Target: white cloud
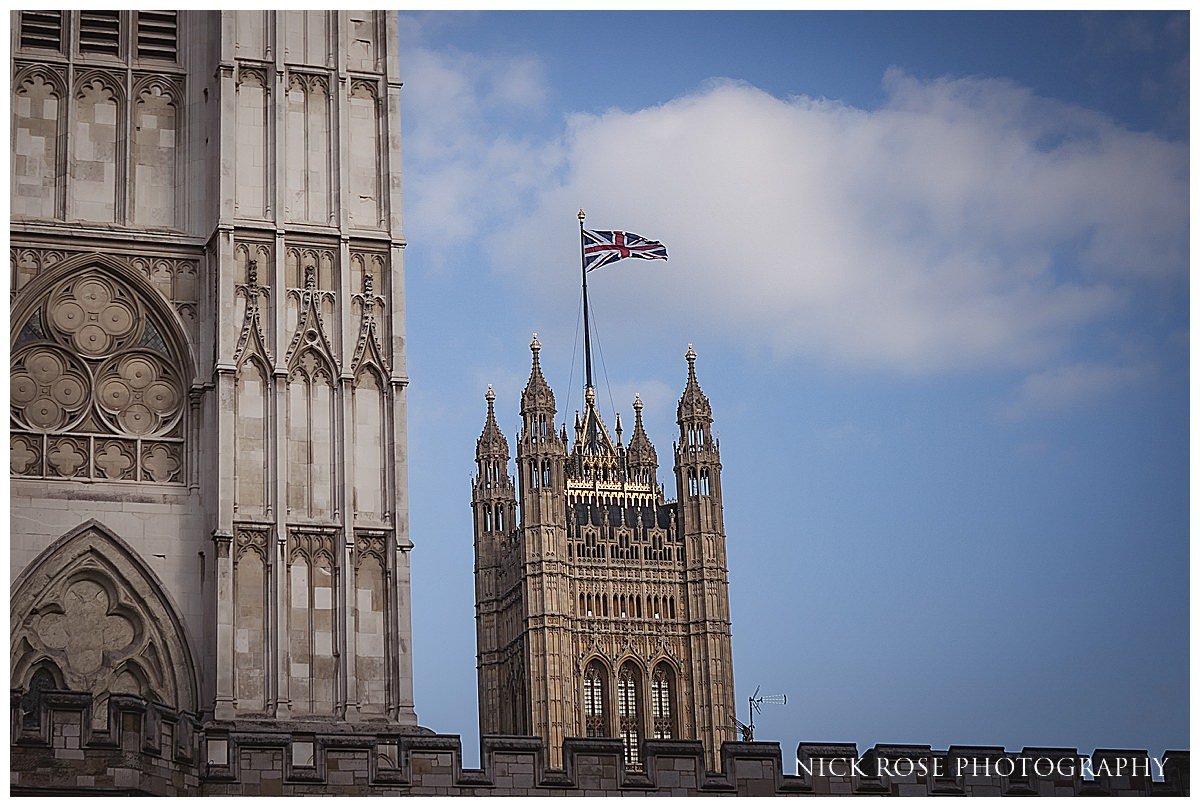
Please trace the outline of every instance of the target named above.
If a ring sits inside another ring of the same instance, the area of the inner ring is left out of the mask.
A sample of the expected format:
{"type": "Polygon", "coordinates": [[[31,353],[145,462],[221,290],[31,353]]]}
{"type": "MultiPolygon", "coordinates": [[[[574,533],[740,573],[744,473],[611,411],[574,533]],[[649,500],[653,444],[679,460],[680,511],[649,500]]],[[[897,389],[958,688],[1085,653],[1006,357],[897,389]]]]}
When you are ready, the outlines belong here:
{"type": "Polygon", "coordinates": [[[404,96],[406,230],[418,234],[418,245],[436,256],[479,235],[485,225],[510,214],[546,176],[540,166],[555,159],[555,150],[545,144],[535,145],[514,134],[496,129],[497,122],[508,124],[538,113],[545,101],[546,87],[540,63],[530,57],[487,57],[454,51],[442,52],[416,47],[406,51],[404,96]],[[415,164],[418,171],[407,170],[415,164]]]}
{"type": "Polygon", "coordinates": [[[1077,363],[1035,373],[1025,379],[1013,399],[1002,412],[1006,418],[1014,419],[1061,410],[1079,402],[1104,396],[1115,389],[1146,378],[1152,371],[1151,367],[1143,364],[1111,365],[1095,363],[1077,363]]]}
{"type": "MultiPolygon", "coordinates": [[[[683,332],[789,355],[809,355],[833,363],[913,373],[1004,366],[1034,371],[1065,362],[1080,331],[1121,311],[1141,285],[1183,288],[1187,269],[1188,154],[1186,145],[1126,130],[1095,112],[1034,95],[1009,81],[972,78],[920,81],[893,69],[883,79],[889,100],[873,111],[806,96],[782,100],[746,84],[716,80],[694,93],[649,109],[572,116],[560,138],[536,142],[487,129],[495,119],[485,114],[495,91],[476,74],[485,66],[427,52],[406,78],[410,89],[430,81],[446,89],[433,89],[439,109],[436,142],[408,142],[409,161],[427,171],[419,196],[406,198],[411,238],[441,242],[492,232],[506,234],[489,254],[514,287],[556,303],[575,299],[577,252],[572,213],[582,204],[595,228],[626,228],[664,241],[672,252],[668,265],[622,262],[595,283],[597,297],[610,293],[639,340],[683,332]],[[451,219],[469,214],[474,222],[468,233],[451,219]]],[[[405,121],[424,117],[431,102],[409,95],[405,121]]],[[[530,104],[546,96],[543,90],[529,90],[530,104]]]]}

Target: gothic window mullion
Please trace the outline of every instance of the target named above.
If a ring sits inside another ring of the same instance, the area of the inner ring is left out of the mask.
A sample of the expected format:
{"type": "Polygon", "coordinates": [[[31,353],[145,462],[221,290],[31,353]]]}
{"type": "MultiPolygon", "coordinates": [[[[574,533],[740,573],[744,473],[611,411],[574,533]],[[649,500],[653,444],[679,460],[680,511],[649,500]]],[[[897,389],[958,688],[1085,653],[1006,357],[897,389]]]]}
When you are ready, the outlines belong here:
{"type": "Polygon", "coordinates": [[[672,673],[664,664],[660,664],[655,670],[652,682],[652,701],[653,735],[656,739],[672,739],[674,735],[674,687],[672,673]]]}
{"type": "Polygon", "coordinates": [[[597,662],[592,662],[587,667],[584,679],[585,735],[589,737],[599,737],[608,736],[609,732],[607,716],[605,690],[607,683],[607,677],[597,662]]]}
{"type": "Polygon", "coordinates": [[[639,748],[641,737],[641,713],[637,670],[629,662],[621,667],[618,679],[618,699],[619,733],[624,745],[624,757],[627,767],[640,768],[639,748]]]}

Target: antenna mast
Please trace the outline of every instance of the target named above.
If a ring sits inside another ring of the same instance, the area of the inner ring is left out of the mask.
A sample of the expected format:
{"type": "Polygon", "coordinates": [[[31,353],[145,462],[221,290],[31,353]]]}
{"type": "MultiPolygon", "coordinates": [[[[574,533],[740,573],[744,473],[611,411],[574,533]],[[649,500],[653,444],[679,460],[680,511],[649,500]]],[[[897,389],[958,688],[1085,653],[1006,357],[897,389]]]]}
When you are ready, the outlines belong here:
{"type": "Polygon", "coordinates": [[[788,696],[784,694],[763,696],[759,694],[761,687],[760,685],[748,699],[748,711],[749,723],[745,724],[735,719],[738,730],[742,733],[742,742],[754,742],[755,714],[761,714],[761,705],[765,703],[769,704],[786,705],[788,696]]]}

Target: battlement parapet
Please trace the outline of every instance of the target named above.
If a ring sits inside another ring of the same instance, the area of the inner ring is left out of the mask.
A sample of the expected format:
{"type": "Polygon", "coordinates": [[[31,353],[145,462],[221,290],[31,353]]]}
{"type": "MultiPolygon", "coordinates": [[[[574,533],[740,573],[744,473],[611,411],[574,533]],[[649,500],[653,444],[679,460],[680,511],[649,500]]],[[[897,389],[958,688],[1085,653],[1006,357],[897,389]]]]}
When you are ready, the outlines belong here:
{"type": "Polygon", "coordinates": [[[200,793],[200,779],[197,765],[201,731],[196,717],[138,697],[112,694],[105,701],[106,718],[102,723],[94,718],[96,705],[91,694],[60,691],[43,691],[33,709],[22,703],[22,692],[13,689],[11,700],[11,793],[93,793],[169,795],[200,793]]]}
{"type": "Polygon", "coordinates": [[[721,771],[708,771],[701,742],[688,740],[647,740],[640,770],[625,765],[622,741],[608,738],[566,739],[561,770],[545,768],[542,741],[533,737],[483,736],[479,769],[463,768],[460,737],[382,723],[325,723],[318,721],[207,721],[134,696],[110,695],[103,725],[94,719],[95,704],[89,694],[43,691],[34,711],[16,690],[12,698],[12,794],[118,793],[172,795],[636,795],[1189,795],[1190,787],[1189,753],[1172,750],[1156,761],[1146,751],[1102,749],[1083,757],[1076,749],[1027,747],[1013,753],[997,746],[954,746],[938,751],[926,745],[877,745],[859,754],[856,744],[801,743],[796,750],[796,774],[786,774],[780,744],[767,742],[731,742],[721,746],[721,771]]]}

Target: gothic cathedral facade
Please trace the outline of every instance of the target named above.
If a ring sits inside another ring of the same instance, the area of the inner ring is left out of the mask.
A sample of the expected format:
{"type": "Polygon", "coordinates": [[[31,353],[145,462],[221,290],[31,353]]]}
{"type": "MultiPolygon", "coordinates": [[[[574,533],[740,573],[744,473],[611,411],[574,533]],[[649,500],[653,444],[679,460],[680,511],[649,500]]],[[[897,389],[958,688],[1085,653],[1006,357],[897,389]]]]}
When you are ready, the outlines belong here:
{"type": "Polygon", "coordinates": [[[208,766],[229,764],[212,739],[246,721],[415,726],[410,647],[405,347],[396,15],[381,11],[83,11],[12,12],[11,75],[13,154],[11,189],[11,680],[23,730],[36,733],[48,714],[40,694],[53,689],[90,696],[94,723],[105,725],[109,698],[129,696],[165,708],[178,749],[198,730],[210,737],[208,766]]]}
{"type": "Polygon", "coordinates": [[[594,389],[586,388],[583,414],[576,413],[572,442],[565,423],[557,429],[555,397],[540,367],[540,343],[532,341],[532,372],[520,399],[521,431],[516,440],[515,478],[509,474],[510,446],[496,423],[492,388],[487,392],[487,418],[477,445],[473,498],[480,731],[484,735],[532,735],[542,738],[550,767],[561,767],[563,740],[570,737],[620,737],[627,769],[642,766],[644,739],[700,739],[710,768],[717,768],[722,743],[735,739],[734,693],[719,444],[713,437],[711,405],[697,382],[694,352],[689,345],[687,382],[677,409],[679,436],[673,452],[677,500],[667,500],[658,479],[658,458],[643,425],[641,399],[634,399],[635,422],[626,447],[618,413],[614,441],[596,408],[594,389]]]}

